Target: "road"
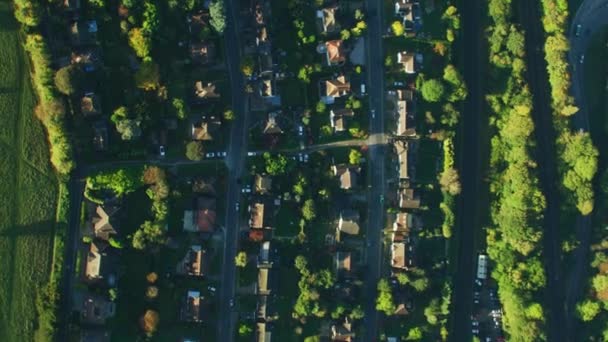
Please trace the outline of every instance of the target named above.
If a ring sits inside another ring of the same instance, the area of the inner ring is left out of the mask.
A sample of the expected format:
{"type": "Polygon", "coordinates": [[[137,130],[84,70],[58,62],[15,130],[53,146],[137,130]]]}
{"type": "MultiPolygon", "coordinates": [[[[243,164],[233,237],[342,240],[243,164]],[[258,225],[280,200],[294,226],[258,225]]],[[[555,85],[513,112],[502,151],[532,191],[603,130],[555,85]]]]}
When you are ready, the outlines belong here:
{"type": "Polygon", "coordinates": [[[238,183],[244,168],[247,149],[248,128],[248,99],[245,93],[245,81],[240,71],[241,59],[241,45],[237,18],[239,13],[238,0],[225,0],[226,9],[227,25],[224,35],[226,61],[228,68],[231,84],[231,92],[233,108],[236,118],[233,122],[228,153],[226,161],[229,172],[229,177],[227,193],[226,215],[224,227],[224,251],[222,265],[222,279],[220,289],[217,341],[224,341],[228,342],[234,340],[234,330],[237,314],[230,304],[234,299],[236,282],[236,267],[234,261],[238,245],[238,235],[240,224],[240,216],[237,206],[240,200],[241,189],[238,183]]]}
{"type": "MultiPolygon", "coordinates": [[[[385,168],[386,146],[379,144],[371,144],[369,151],[368,173],[371,188],[368,194],[368,203],[367,250],[366,254],[367,262],[367,268],[364,293],[365,301],[365,337],[364,341],[372,342],[378,340],[378,334],[379,314],[375,307],[376,292],[377,284],[382,272],[382,264],[386,262],[382,257],[382,233],[384,226],[384,203],[379,199],[385,192],[385,168]]],[[[375,110],[376,116],[370,115],[370,136],[384,136],[385,104],[383,34],[384,27],[383,20],[383,2],[379,0],[366,0],[366,7],[368,15],[367,49],[367,89],[369,89],[369,101],[370,109],[375,110]]]]}
{"type": "MultiPolygon", "coordinates": [[[[579,8],[573,20],[569,34],[569,39],[571,46],[569,57],[569,63],[573,67],[572,78],[572,93],[580,111],[574,115],[573,124],[575,130],[589,131],[588,103],[584,93],[584,69],[579,62],[580,56],[586,52],[593,35],[608,25],[608,0],[586,0],[579,8]],[[577,38],[576,29],[577,24],[581,24],[583,33],[577,38]]],[[[571,342],[576,338],[576,317],[574,313],[575,305],[581,297],[584,286],[588,279],[589,261],[589,251],[591,240],[591,215],[586,216],[578,215],[576,222],[576,232],[579,245],[575,252],[575,264],[566,283],[565,303],[566,335],[571,342]]]]}
{"type": "Polygon", "coordinates": [[[452,335],[454,341],[471,341],[471,316],[473,308],[473,283],[475,274],[476,254],[479,248],[476,244],[476,234],[484,234],[479,221],[481,215],[479,211],[481,194],[481,184],[484,178],[482,174],[482,155],[481,146],[489,144],[489,141],[483,141],[483,132],[488,130],[482,128],[483,100],[483,93],[482,78],[485,73],[484,68],[487,63],[487,53],[485,48],[482,24],[483,12],[485,8],[481,0],[468,0],[463,2],[462,12],[463,32],[462,47],[463,51],[459,55],[463,57],[463,76],[470,92],[464,106],[461,134],[461,150],[468,152],[460,154],[459,166],[462,182],[462,192],[459,198],[456,229],[458,241],[456,272],[454,276],[454,301],[452,335]]]}

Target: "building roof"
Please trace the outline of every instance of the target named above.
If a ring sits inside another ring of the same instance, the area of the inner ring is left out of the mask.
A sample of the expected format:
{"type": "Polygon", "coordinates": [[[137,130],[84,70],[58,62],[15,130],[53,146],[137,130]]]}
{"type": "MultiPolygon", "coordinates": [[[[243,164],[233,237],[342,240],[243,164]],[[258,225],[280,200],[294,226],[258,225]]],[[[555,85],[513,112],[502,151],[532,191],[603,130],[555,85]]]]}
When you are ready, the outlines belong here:
{"type": "Polygon", "coordinates": [[[342,75],[335,79],[327,80],[325,82],[325,96],[332,97],[340,97],[345,95],[349,93],[351,89],[350,87],[350,83],[346,81],[346,77],[342,75]]]}
{"type": "Polygon", "coordinates": [[[340,213],[338,224],[338,231],[346,233],[352,235],[358,235],[360,230],[359,221],[359,215],[358,211],[350,209],[343,209],[340,213]]]}
{"type": "Polygon", "coordinates": [[[191,124],[191,136],[193,140],[205,141],[209,141],[214,140],[217,132],[221,126],[221,121],[218,117],[214,116],[202,116],[200,121],[191,124]]]}
{"type": "Polygon", "coordinates": [[[340,28],[337,24],[335,16],[337,10],[337,6],[332,6],[334,7],[329,7],[321,9],[322,10],[317,10],[317,16],[321,21],[322,31],[325,33],[329,33],[337,31],[340,28]]]}
{"type": "Polygon", "coordinates": [[[259,193],[263,194],[267,193],[271,190],[272,186],[272,179],[270,176],[257,174],[255,177],[254,182],[254,189],[256,193],[259,193]]]}
{"type": "Polygon", "coordinates": [[[193,210],[184,210],[184,230],[190,232],[211,233],[215,231],[216,215],[217,217],[216,208],[216,200],[214,197],[200,196],[196,200],[195,205],[193,210]]]}
{"type": "Polygon", "coordinates": [[[332,166],[332,170],[335,176],[339,177],[340,184],[340,188],[346,190],[350,189],[357,184],[357,178],[359,170],[358,167],[352,166],[348,166],[344,164],[340,164],[332,166]]]}
{"type": "Polygon", "coordinates": [[[337,271],[340,272],[340,271],[349,272],[351,271],[351,253],[349,252],[337,252],[335,256],[335,266],[337,271]]]}
{"type": "Polygon", "coordinates": [[[178,264],[176,268],[176,274],[195,276],[203,276],[203,260],[205,253],[202,249],[200,245],[192,245],[187,251],[185,256],[178,264]]]}
{"type": "Polygon", "coordinates": [[[415,55],[414,53],[410,53],[406,51],[402,51],[397,54],[397,62],[401,64],[402,64],[404,71],[409,74],[413,74],[416,72],[415,69],[415,55]]]}
{"type": "Polygon", "coordinates": [[[339,325],[332,325],[331,330],[331,337],[332,341],[351,342],[355,336],[355,334],[352,330],[352,325],[348,319],[349,318],[345,318],[344,322],[339,325]]]}
{"type": "Polygon", "coordinates": [[[101,114],[101,104],[98,97],[95,93],[86,93],[81,99],[81,113],[86,116],[91,116],[101,114]]]}
{"type": "Polygon", "coordinates": [[[407,142],[403,141],[395,140],[394,145],[397,156],[399,176],[400,179],[406,180],[410,178],[408,166],[409,151],[407,142]]]}
{"type": "Polygon", "coordinates": [[[406,258],[406,248],[405,243],[401,242],[393,242],[391,245],[391,266],[394,268],[403,269],[407,269],[406,258]]]}
{"type": "Polygon", "coordinates": [[[94,240],[89,246],[89,250],[87,254],[87,258],[85,268],[85,277],[89,280],[99,280],[107,278],[111,272],[111,263],[107,254],[108,244],[102,241],[98,240],[94,240]]]}
{"type": "Polygon", "coordinates": [[[272,112],[268,114],[268,118],[266,122],[266,125],[263,131],[264,134],[280,134],[284,133],[280,126],[277,119],[278,115],[278,112],[272,112]]]}
{"type": "Polygon", "coordinates": [[[273,84],[275,82],[271,79],[264,79],[261,81],[260,88],[260,95],[263,97],[270,97],[275,96],[273,84]]]}
{"type": "Polygon", "coordinates": [[[95,212],[95,214],[92,219],[93,231],[95,236],[100,239],[107,240],[113,235],[117,234],[114,224],[115,216],[119,210],[119,207],[116,206],[106,205],[105,206],[97,205],[95,212]]]}
{"type": "Polygon", "coordinates": [[[184,321],[197,322],[201,322],[201,296],[199,291],[189,290],[187,293],[186,298],[185,307],[182,312],[182,318],[184,321]]]}
{"type": "Polygon", "coordinates": [[[419,196],[417,194],[414,189],[408,188],[407,189],[403,189],[400,191],[399,204],[401,208],[406,209],[415,209],[419,208],[421,203],[420,200],[419,196]]]}
{"type": "Polygon", "coordinates": [[[256,319],[260,319],[265,320],[267,315],[267,304],[268,300],[267,296],[262,295],[257,297],[256,312],[256,319]]]}
{"type": "Polygon", "coordinates": [[[216,53],[215,46],[213,43],[201,42],[194,42],[190,44],[190,54],[193,61],[197,63],[206,64],[211,62],[214,60],[216,53]]]}
{"type": "Polygon", "coordinates": [[[80,319],[82,323],[94,325],[101,325],[105,324],[107,320],[115,315],[115,303],[105,297],[89,292],[80,292],[80,291],[74,294],[74,300],[75,310],[80,312],[80,319]]]}
{"type": "Polygon", "coordinates": [[[93,143],[95,151],[103,151],[107,149],[108,145],[108,130],[106,122],[104,120],[100,120],[93,123],[92,127],[94,132],[93,139],[93,143]]]}
{"type": "Polygon", "coordinates": [[[250,219],[249,223],[251,228],[259,228],[257,229],[265,228],[264,221],[264,210],[265,206],[264,203],[258,202],[250,204],[250,219]]]}
{"type": "Polygon", "coordinates": [[[417,219],[413,214],[404,212],[400,212],[396,214],[394,223],[393,224],[393,242],[396,238],[396,233],[400,239],[409,234],[410,230],[417,228],[418,222],[417,224],[417,219]]]}
{"type": "Polygon", "coordinates": [[[210,82],[205,84],[204,85],[202,81],[196,81],[194,85],[194,94],[196,98],[200,100],[205,99],[213,99],[221,97],[219,96],[221,95],[216,92],[216,86],[214,83],[210,82]]]}
{"type": "Polygon", "coordinates": [[[409,101],[413,101],[414,96],[414,92],[410,89],[397,89],[396,91],[398,100],[409,101]]]}
{"type": "Polygon", "coordinates": [[[411,106],[411,102],[403,100],[397,100],[398,122],[396,135],[401,136],[416,136],[415,124],[414,120],[413,115],[409,109],[411,106]]]}
{"type": "Polygon", "coordinates": [[[260,322],[256,323],[256,342],[271,342],[271,332],[267,331],[267,327],[266,323],[265,323],[260,322]]]}
{"type": "Polygon", "coordinates": [[[340,132],[346,130],[346,117],[354,117],[354,112],[352,109],[342,108],[334,109],[330,110],[330,123],[336,132],[340,132]]]}
{"type": "Polygon", "coordinates": [[[258,270],[257,287],[257,293],[262,295],[266,295],[270,294],[270,290],[268,287],[269,271],[271,270],[268,268],[259,268],[258,270]]]}
{"type": "Polygon", "coordinates": [[[343,47],[343,40],[332,40],[326,42],[325,45],[326,50],[327,62],[330,65],[335,65],[343,63],[346,59],[343,47]]]}
{"type": "Polygon", "coordinates": [[[258,259],[260,263],[266,264],[269,263],[270,259],[270,241],[264,241],[260,246],[260,250],[258,259]]]}

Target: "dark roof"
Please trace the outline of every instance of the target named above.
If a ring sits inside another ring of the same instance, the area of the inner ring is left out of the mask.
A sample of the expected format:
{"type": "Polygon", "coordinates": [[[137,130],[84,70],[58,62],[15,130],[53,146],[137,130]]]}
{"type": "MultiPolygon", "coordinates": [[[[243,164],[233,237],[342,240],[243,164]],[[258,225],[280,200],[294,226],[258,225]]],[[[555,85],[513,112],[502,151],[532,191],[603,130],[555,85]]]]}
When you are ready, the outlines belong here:
{"type": "Polygon", "coordinates": [[[216,53],[216,49],[214,43],[203,42],[201,43],[190,43],[190,54],[192,59],[194,63],[206,64],[211,63],[215,59],[216,53]]]}

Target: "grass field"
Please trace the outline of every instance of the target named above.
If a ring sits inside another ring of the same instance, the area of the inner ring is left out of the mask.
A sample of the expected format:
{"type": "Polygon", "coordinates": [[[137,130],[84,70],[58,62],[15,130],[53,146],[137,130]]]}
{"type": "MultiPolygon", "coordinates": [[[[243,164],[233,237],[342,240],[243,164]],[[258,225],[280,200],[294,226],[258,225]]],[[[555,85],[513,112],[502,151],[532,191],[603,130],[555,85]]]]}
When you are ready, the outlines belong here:
{"type": "Polygon", "coordinates": [[[30,83],[27,61],[20,43],[17,24],[12,16],[12,7],[8,0],[0,0],[0,76],[0,121],[0,195],[0,270],[0,341],[32,341],[36,323],[36,312],[35,303],[36,295],[49,279],[53,233],[57,200],[57,181],[49,163],[48,147],[42,126],[33,115],[36,99],[30,83]]]}

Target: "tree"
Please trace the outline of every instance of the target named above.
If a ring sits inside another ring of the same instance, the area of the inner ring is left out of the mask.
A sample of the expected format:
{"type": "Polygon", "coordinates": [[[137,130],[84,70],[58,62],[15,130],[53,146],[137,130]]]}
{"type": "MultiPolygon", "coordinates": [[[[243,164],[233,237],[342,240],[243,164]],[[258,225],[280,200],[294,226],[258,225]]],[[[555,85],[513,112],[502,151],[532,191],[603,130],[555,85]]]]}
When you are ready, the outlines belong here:
{"type": "Polygon", "coordinates": [[[40,22],[43,14],[43,10],[39,2],[35,1],[27,0],[15,0],[14,3],[14,13],[16,20],[23,24],[23,25],[32,27],[37,26],[40,22]]]}
{"type": "Polygon", "coordinates": [[[280,154],[273,156],[267,152],[263,155],[265,162],[265,170],[269,175],[274,176],[285,174],[287,172],[288,164],[288,158],[280,154]]]}
{"type": "Polygon", "coordinates": [[[364,318],[364,311],[361,306],[362,305],[358,305],[354,308],[353,308],[349,316],[352,320],[359,320],[363,318],[364,318]]]}
{"type": "Polygon", "coordinates": [[[326,110],[326,105],[323,101],[319,101],[316,106],[316,112],[319,113],[324,113],[326,110]]]}
{"type": "Polygon", "coordinates": [[[441,101],[444,95],[445,89],[444,84],[439,80],[435,79],[431,79],[423,82],[421,89],[421,92],[424,99],[429,102],[437,102],[441,101]]]}
{"type": "Polygon", "coordinates": [[[410,279],[407,273],[398,273],[396,277],[397,280],[400,285],[407,285],[410,281],[410,279]]]}
{"type": "Polygon", "coordinates": [[[138,57],[142,58],[146,58],[150,55],[151,43],[152,43],[150,37],[140,28],[134,28],[129,31],[129,44],[133,49],[138,57]]]}
{"type": "Polygon", "coordinates": [[[157,64],[151,61],[144,61],[140,66],[140,67],[135,74],[135,80],[137,87],[147,91],[154,90],[159,87],[160,77],[159,68],[157,64]]]}
{"type": "Polygon", "coordinates": [[[233,110],[229,109],[228,108],[225,112],[224,110],[223,116],[224,120],[229,121],[233,121],[235,118],[235,114],[233,110]]]}
{"type": "Polygon", "coordinates": [[[419,327],[413,327],[415,328],[411,328],[408,332],[408,336],[406,337],[406,341],[415,341],[422,340],[423,336],[423,332],[421,328],[419,327]]]}
{"type": "Polygon", "coordinates": [[[445,170],[440,174],[439,182],[441,186],[442,190],[454,196],[459,194],[461,191],[461,185],[459,180],[459,176],[457,170],[453,168],[449,168],[445,170]]]}
{"type": "Polygon", "coordinates": [[[451,91],[447,99],[451,102],[461,101],[465,99],[468,95],[468,91],[462,76],[454,66],[450,64],[446,66],[444,70],[443,79],[450,85],[451,91]]]}
{"type": "Polygon", "coordinates": [[[351,149],[349,153],[349,163],[353,165],[359,165],[363,156],[361,152],[360,151],[355,149],[351,149]]]}
{"type": "Polygon", "coordinates": [[[83,72],[78,66],[74,65],[69,65],[62,68],[57,71],[54,78],[55,85],[60,92],[66,95],[72,95],[80,90],[83,79],[83,72]]]}
{"type": "Polygon", "coordinates": [[[316,216],[315,205],[313,199],[309,199],[304,202],[304,204],[302,208],[302,212],[303,218],[307,221],[313,221],[316,216]]]}
{"type": "Polygon", "coordinates": [[[157,245],[164,244],[166,240],[164,229],[161,224],[157,222],[145,221],[135,233],[133,236],[132,243],[133,248],[140,250],[143,250],[157,245]]]}
{"type": "Polygon", "coordinates": [[[204,151],[202,142],[198,141],[192,141],[187,144],[186,149],[186,155],[188,159],[194,161],[198,161],[202,159],[204,155],[204,151]]]}
{"type": "Polygon", "coordinates": [[[250,77],[253,75],[254,67],[254,61],[252,57],[248,55],[242,59],[241,66],[241,71],[245,77],[250,77]]]}
{"type": "Polygon", "coordinates": [[[175,115],[178,119],[183,120],[187,118],[189,112],[188,107],[185,101],[181,98],[174,98],[172,101],[172,105],[175,115]]]}
{"type": "Polygon", "coordinates": [[[116,122],[116,128],[117,132],[121,134],[121,139],[125,141],[131,141],[141,136],[142,132],[140,126],[139,121],[131,119],[124,119],[116,122]]]}
{"type": "Polygon", "coordinates": [[[600,304],[588,299],[576,305],[577,313],[580,319],[586,322],[593,320],[601,310],[600,304]]]}
{"type": "Polygon", "coordinates": [[[350,38],[351,34],[349,30],[345,29],[340,32],[341,38],[343,40],[348,40],[350,38]]]}
{"type": "Polygon", "coordinates": [[[421,292],[427,289],[429,284],[429,280],[425,277],[421,277],[421,278],[415,280],[410,283],[410,284],[417,292],[421,292]]]}
{"type": "Polygon", "coordinates": [[[394,35],[396,36],[400,36],[404,35],[405,31],[405,29],[401,21],[394,21],[391,25],[391,29],[394,35]]]}
{"type": "Polygon", "coordinates": [[[226,20],[225,13],[224,4],[223,0],[214,0],[209,7],[209,11],[211,19],[210,20],[210,25],[214,28],[217,33],[221,35],[224,31],[226,26],[226,20]]]}
{"type": "Polygon", "coordinates": [[[395,310],[395,305],[393,301],[393,297],[391,288],[388,280],[383,278],[379,282],[377,286],[378,292],[378,296],[376,302],[376,310],[384,312],[387,315],[392,315],[395,310]]]}
{"type": "Polygon", "coordinates": [[[247,262],[247,255],[245,251],[240,251],[235,257],[235,264],[237,267],[241,267],[243,268],[246,266],[247,262]]]}
{"type": "Polygon", "coordinates": [[[338,304],[335,309],[331,312],[331,315],[330,315],[332,319],[336,320],[343,316],[346,310],[346,309],[343,305],[339,304],[338,304]]]}
{"type": "Polygon", "coordinates": [[[144,331],[147,336],[150,337],[156,332],[160,319],[158,312],[151,310],[146,310],[145,314],[141,317],[140,321],[140,325],[144,331]]]}
{"type": "Polygon", "coordinates": [[[239,325],[239,331],[238,329],[239,336],[244,337],[249,336],[253,331],[253,329],[249,326],[246,324],[243,323],[239,325]]]}

